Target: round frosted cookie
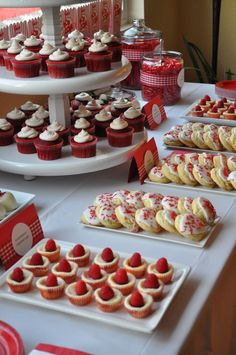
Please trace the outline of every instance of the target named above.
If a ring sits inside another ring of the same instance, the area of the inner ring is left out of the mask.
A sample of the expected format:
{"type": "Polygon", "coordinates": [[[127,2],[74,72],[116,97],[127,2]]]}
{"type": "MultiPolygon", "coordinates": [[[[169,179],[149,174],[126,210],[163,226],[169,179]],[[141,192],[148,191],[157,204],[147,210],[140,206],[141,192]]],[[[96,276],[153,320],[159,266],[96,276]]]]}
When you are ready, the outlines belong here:
{"type": "Polygon", "coordinates": [[[81,216],[81,222],[88,225],[99,226],[101,226],[102,225],[99,220],[96,214],[96,206],[90,206],[84,210],[81,216]]]}
{"type": "Polygon", "coordinates": [[[218,130],[219,137],[220,141],[223,146],[227,151],[234,152],[234,149],[231,144],[231,127],[225,126],[220,126],[218,130]]]}
{"type": "Polygon", "coordinates": [[[199,154],[199,156],[198,161],[200,165],[201,165],[207,169],[211,169],[214,168],[213,157],[213,155],[208,153],[203,152],[205,153],[199,154]]]}
{"type": "Polygon", "coordinates": [[[192,125],[192,131],[196,131],[203,130],[205,125],[202,123],[198,122],[194,122],[192,125]]]}
{"type": "Polygon", "coordinates": [[[188,164],[182,163],[178,165],[177,170],[180,178],[184,184],[191,186],[196,186],[198,183],[195,178],[193,174],[193,164],[189,163],[188,164]]]}
{"type": "Polygon", "coordinates": [[[169,146],[183,146],[183,144],[180,140],[178,136],[179,135],[178,131],[170,131],[165,134],[164,133],[163,140],[164,144],[168,145],[169,146]]]}
{"type": "Polygon", "coordinates": [[[126,198],[130,192],[131,191],[125,190],[119,190],[115,191],[112,195],[112,200],[111,198],[112,203],[115,203],[113,204],[118,205],[124,202],[126,198]]]}
{"type": "Polygon", "coordinates": [[[220,153],[213,156],[213,163],[215,168],[220,168],[227,167],[227,157],[223,154],[220,153]]]}
{"type": "Polygon", "coordinates": [[[230,143],[232,147],[234,150],[235,152],[236,150],[236,127],[234,127],[233,129],[232,127],[230,138],[230,143]]]}
{"type": "Polygon", "coordinates": [[[179,212],[178,207],[178,203],[179,197],[173,196],[166,196],[162,199],[162,203],[161,201],[163,208],[163,209],[175,211],[178,215],[179,212]]]}
{"type": "Polygon", "coordinates": [[[184,124],[183,123],[182,130],[187,131],[185,130],[189,131],[187,130],[192,130],[192,127],[193,123],[192,122],[188,122],[184,124]]]}
{"type": "Polygon", "coordinates": [[[161,170],[165,177],[171,181],[177,184],[182,184],[182,180],[180,179],[177,168],[179,166],[176,164],[166,163],[162,166],[162,170],[161,170]]]}
{"type": "Polygon", "coordinates": [[[162,194],[158,193],[145,193],[142,198],[142,200],[144,204],[145,207],[151,208],[156,210],[157,211],[163,208],[161,202],[164,196],[162,194]]]}
{"type": "Polygon", "coordinates": [[[142,198],[145,193],[142,191],[131,191],[126,198],[125,202],[129,204],[129,205],[133,205],[136,209],[144,207],[144,205],[142,199],[142,198]]]}
{"type": "Polygon", "coordinates": [[[179,164],[185,161],[185,154],[171,154],[169,161],[172,164],[179,164]]]}
{"type": "Polygon", "coordinates": [[[227,168],[213,168],[211,171],[211,176],[215,183],[221,188],[228,191],[234,190],[232,184],[228,181],[228,177],[230,173],[230,170],[227,168]]]}
{"type": "Polygon", "coordinates": [[[181,214],[188,213],[192,213],[192,205],[193,199],[190,197],[181,197],[180,199],[179,197],[178,204],[178,209],[181,214]]]}
{"type": "Polygon", "coordinates": [[[138,232],[140,229],[137,223],[136,224],[135,216],[136,208],[133,206],[126,203],[122,203],[124,204],[121,204],[115,208],[115,213],[118,220],[122,225],[130,231],[133,232],[138,232]]]}
{"type": "Polygon", "coordinates": [[[196,146],[201,149],[207,149],[208,147],[204,140],[204,134],[203,130],[195,130],[194,132],[193,130],[191,137],[192,141],[195,145],[196,146]]]}
{"type": "Polygon", "coordinates": [[[118,220],[115,213],[115,206],[112,204],[103,204],[105,205],[97,206],[96,209],[96,213],[99,220],[102,225],[108,228],[117,229],[121,227],[122,226],[120,222],[118,220]]]}
{"type": "Polygon", "coordinates": [[[10,212],[14,210],[18,207],[18,204],[13,193],[8,191],[0,191],[0,202],[5,208],[7,212],[10,212]]]}
{"type": "Polygon", "coordinates": [[[174,127],[173,125],[169,131],[173,131],[177,133],[181,131],[183,127],[183,125],[175,125],[174,127]]]}
{"type": "Polygon", "coordinates": [[[209,148],[210,149],[215,151],[219,151],[223,149],[223,147],[219,139],[218,131],[212,131],[208,130],[210,131],[205,132],[203,136],[204,140],[206,144],[209,148]]]}
{"type": "Polygon", "coordinates": [[[206,187],[213,188],[216,186],[214,181],[213,181],[211,176],[210,169],[205,168],[204,166],[198,165],[197,164],[193,166],[193,174],[195,178],[198,182],[201,185],[206,187]]]}
{"type": "Polygon", "coordinates": [[[228,177],[228,180],[232,185],[235,190],[236,190],[236,171],[232,171],[232,173],[231,171],[228,177]]]}
{"type": "Polygon", "coordinates": [[[193,199],[192,206],[193,214],[197,216],[201,219],[206,223],[211,225],[214,224],[215,221],[217,216],[216,211],[214,207],[211,202],[207,199],[202,197],[198,197],[193,199]]]}
{"type": "Polygon", "coordinates": [[[171,233],[177,233],[175,226],[175,218],[177,217],[177,213],[175,211],[167,210],[161,210],[157,212],[156,216],[156,220],[159,225],[165,230],[171,233]]]}
{"type": "Polygon", "coordinates": [[[185,163],[187,163],[196,164],[198,161],[199,154],[197,153],[186,153],[185,156],[185,163]]]}
{"type": "Polygon", "coordinates": [[[94,206],[99,206],[105,203],[106,205],[106,203],[110,203],[112,199],[112,195],[114,194],[110,193],[104,193],[102,194],[101,194],[97,196],[96,197],[93,203],[94,206]]]}
{"type": "Polygon", "coordinates": [[[232,156],[228,158],[227,161],[227,165],[230,171],[236,171],[236,156],[232,156]]]}
{"type": "Polygon", "coordinates": [[[161,231],[161,227],[157,222],[155,218],[156,214],[156,212],[155,210],[150,208],[144,207],[145,208],[138,209],[135,214],[135,218],[137,223],[140,227],[142,229],[145,231],[153,233],[157,233],[161,231]]]}
{"type": "Polygon", "coordinates": [[[192,130],[182,130],[182,131],[178,133],[180,134],[178,136],[180,141],[186,146],[191,147],[195,147],[195,145],[192,140],[191,135],[192,137],[192,130]]]}
{"type": "Polygon", "coordinates": [[[193,214],[187,213],[185,214],[181,214],[176,217],[175,222],[175,226],[180,235],[181,235],[186,238],[195,241],[199,241],[203,239],[208,233],[210,229],[209,226],[204,223],[200,218],[193,214]]]}
{"type": "Polygon", "coordinates": [[[150,171],[148,175],[149,179],[154,182],[163,183],[168,183],[171,181],[166,177],[165,176],[162,171],[162,166],[157,166],[159,167],[153,167],[150,171]]]}
{"type": "Polygon", "coordinates": [[[218,126],[214,124],[208,124],[204,125],[204,130],[203,128],[204,132],[213,131],[218,131],[218,126]]]}

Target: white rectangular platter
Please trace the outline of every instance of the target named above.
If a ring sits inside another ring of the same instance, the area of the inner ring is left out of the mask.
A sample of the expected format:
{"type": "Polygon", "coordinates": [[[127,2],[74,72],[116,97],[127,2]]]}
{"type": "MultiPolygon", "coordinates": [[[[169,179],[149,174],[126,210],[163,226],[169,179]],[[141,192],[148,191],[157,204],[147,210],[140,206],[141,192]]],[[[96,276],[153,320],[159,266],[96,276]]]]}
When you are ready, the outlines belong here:
{"type": "MultiPolygon", "coordinates": [[[[75,306],[68,301],[65,296],[57,300],[49,301],[41,297],[39,292],[34,288],[29,292],[22,294],[18,294],[11,292],[6,284],[6,277],[16,267],[21,267],[21,261],[18,262],[0,277],[0,298],[8,299],[13,301],[45,308],[51,310],[62,312],[76,316],[83,317],[104,322],[116,326],[146,333],[151,333],[157,326],[182,285],[190,270],[190,267],[170,261],[174,268],[175,269],[172,282],[164,287],[164,296],[162,300],[154,303],[153,312],[147,318],[141,319],[135,319],[128,314],[123,307],[118,311],[111,313],[104,313],[97,308],[94,301],[90,304],[83,307],[75,306]]],[[[75,245],[72,243],[61,241],[56,242],[61,246],[62,254],[63,255],[75,245]]],[[[25,258],[33,254],[41,243],[45,243],[47,239],[43,239],[23,257],[25,258]]],[[[91,252],[93,257],[99,252],[101,252],[101,249],[88,246],[91,252]]],[[[120,257],[120,266],[123,259],[130,255],[124,253],[119,253],[120,257]]],[[[157,255],[155,260],[153,259],[143,257],[150,263],[155,261],[163,255],[157,255]]],[[[79,273],[84,270],[80,268],[79,273]]]]}
{"type": "Polygon", "coordinates": [[[219,151],[215,151],[208,149],[201,149],[196,147],[178,146],[170,146],[163,144],[163,146],[165,149],[172,150],[182,150],[186,151],[201,152],[201,153],[204,152],[215,154],[220,153],[225,154],[227,156],[231,156],[236,154],[236,152],[230,152],[225,150],[219,151]]]}
{"type": "Polygon", "coordinates": [[[228,126],[235,127],[236,125],[236,120],[234,120],[224,119],[222,115],[221,117],[223,118],[217,118],[219,119],[207,117],[205,113],[203,117],[199,117],[193,116],[191,114],[192,109],[199,103],[197,101],[194,103],[185,110],[181,116],[181,118],[186,120],[190,122],[198,122],[206,124],[212,124],[228,126]]]}
{"type": "Polygon", "coordinates": [[[0,221],[0,225],[4,223],[10,218],[14,215],[15,215],[22,209],[28,205],[35,197],[35,195],[33,194],[23,192],[19,191],[9,190],[4,188],[0,188],[0,191],[13,193],[14,196],[17,202],[18,206],[16,209],[10,212],[0,221]]]}

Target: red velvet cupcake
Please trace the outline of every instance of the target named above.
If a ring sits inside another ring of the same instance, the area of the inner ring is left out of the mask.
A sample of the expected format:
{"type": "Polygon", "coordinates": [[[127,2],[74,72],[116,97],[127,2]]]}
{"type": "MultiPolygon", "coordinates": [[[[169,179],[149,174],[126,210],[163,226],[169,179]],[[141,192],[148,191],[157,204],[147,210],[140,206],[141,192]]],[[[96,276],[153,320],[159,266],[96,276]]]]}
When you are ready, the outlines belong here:
{"type": "Polygon", "coordinates": [[[86,64],[88,71],[95,72],[101,72],[110,70],[111,68],[112,53],[108,50],[108,46],[99,42],[95,39],[94,39],[93,43],[88,49],[88,53],[84,54],[85,58],[86,64]]]}
{"type": "Polygon", "coordinates": [[[74,135],[75,135],[81,132],[82,129],[88,132],[89,134],[94,135],[95,133],[95,128],[94,124],[85,119],[86,118],[80,117],[82,118],[77,119],[74,124],[71,128],[71,134],[74,135]]]}
{"type": "Polygon", "coordinates": [[[41,48],[41,40],[37,38],[33,35],[31,35],[31,36],[25,39],[24,44],[25,48],[35,53],[38,53],[41,48]]]}
{"type": "Polygon", "coordinates": [[[75,99],[81,104],[86,105],[90,100],[91,102],[92,98],[88,93],[84,92],[81,92],[75,95],[75,99]]]}
{"type": "Polygon", "coordinates": [[[146,117],[146,115],[141,112],[142,111],[133,107],[128,108],[121,117],[125,119],[128,122],[129,126],[134,128],[134,132],[140,132],[144,130],[144,126],[146,117]]]}
{"type": "Polygon", "coordinates": [[[101,37],[101,43],[105,44],[108,46],[108,50],[112,52],[112,62],[116,62],[121,61],[122,51],[121,46],[122,48],[121,44],[116,36],[108,32],[105,32],[101,37]]]}
{"type": "Polygon", "coordinates": [[[24,127],[22,127],[21,131],[20,131],[14,136],[17,146],[18,153],[19,152],[23,154],[32,154],[36,153],[36,149],[34,143],[39,134],[40,133],[33,128],[26,126],[24,127]]]}
{"type": "Polygon", "coordinates": [[[25,120],[25,125],[31,128],[33,128],[37,131],[41,133],[45,128],[46,126],[43,118],[38,118],[36,114],[34,113],[31,117],[25,120]]]}
{"type": "Polygon", "coordinates": [[[3,39],[1,40],[0,41],[0,66],[5,66],[4,55],[6,56],[7,52],[7,50],[10,46],[10,42],[3,39]]]}
{"type": "Polygon", "coordinates": [[[131,107],[131,101],[128,100],[121,97],[114,101],[111,106],[111,113],[114,118],[116,118],[123,114],[127,109],[131,107]]]}
{"type": "Polygon", "coordinates": [[[78,68],[83,67],[86,65],[85,61],[84,54],[88,52],[88,51],[85,46],[85,41],[82,39],[80,39],[70,38],[66,44],[65,47],[71,57],[75,58],[75,67],[78,68]]]}
{"type": "Polygon", "coordinates": [[[52,160],[59,159],[61,156],[61,151],[63,143],[63,141],[56,132],[45,130],[45,131],[41,133],[34,143],[35,145],[38,156],[39,159],[44,160],[52,160]]]}
{"type": "Polygon", "coordinates": [[[91,111],[94,116],[100,111],[101,111],[103,107],[102,106],[98,101],[99,100],[91,99],[86,105],[85,107],[90,111],[91,111]]]}
{"type": "Polygon", "coordinates": [[[90,110],[86,109],[84,105],[82,104],[81,103],[78,109],[79,110],[75,110],[72,117],[72,123],[75,123],[76,120],[80,118],[86,118],[86,120],[91,121],[94,116],[94,115],[90,110]]]}
{"type": "Polygon", "coordinates": [[[20,106],[20,110],[24,113],[26,117],[31,117],[33,113],[34,113],[39,109],[40,105],[38,104],[33,103],[30,101],[26,101],[25,103],[20,106]]]}
{"type": "Polygon", "coordinates": [[[26,49],[24,49],[19,53],[21,54],[16,55],[14,59],[11,60],[12,65],[14,73],[15,76],[18,77],[23,78],[27,78],[39,76],[40,67],[41,63],[41,59],[37,57],[37,55],[33,52],[26,49]]]}
{"type": "Polygon", "coordinates": [[[105,137],[107,134],[106,130],[110,125],[110,124],[113,120],[111,113],[103,109],[98,113],[96,114],[94,119],[93,122],[95,126],[95,132],[96,136],[101,137],[105,137]]]}
{"type": "Polygon", "coordinates": [[[81,132],[74,136],[70,138],[70,142],[72,150],[72,155],[78,158],[88,158],[92,157],[96,155],[96,147],[97,139],[96,137],[89,134],[89,133],[82,129],[81,132]]]}
{"type": "Polygon", "coordinates": [[[51,55],[56,49],[57,48],[53,46],[49,43],[44,43],[44,44],[41,49],[40,49],[38,53],[39,57],[41,60],[41,70],[47,72],[48,70],[46,62],[47,59],[48,61],[49,55],[51,55]]]}
{"type": "Polygon", "coordinates": [[[63,144],[64,146],[68,144],[69,135],[70,131],[70,129],[65,127],[64,125],[56,121],[54,121],[49,125],[47,126],[47,130],[49,131],[56,132],[63,141],[63,144]]]}
{"type": "Polygon", "coordinates": [[[3,54],[4,62],[5,66],[7,70],[12,71],[13,69],[12,65],[11,60],[15,58],[15,56],[21,52],[23,48],[19,43],[17,40],[13,40],[11,43],[10,47],[6,50],[8,51],[3,54]]]}
{"type": "Polygon", "coordinates": [[[4,146],[12,144],[13,142],[14,128],[12,124],[5,119],[4,118],[0,118],[0,146],[4,146]]]}
{"type": "Polygon", "coordinates": [[[62,49],[58,49],[52,53],[49,57],[49,58],[46,62],[48,69],[48,75],[51,77],[55,79],[67,78],[72,77],[74,76],[75,62],[75,58],[71,57],[70,56],[67,52],[60,50],[62,49]]]}
{"type": "Polygon", "coordinates": [[[49,124],[49,111],[44,108],[43,106],[39,106],[39,107],[35,113],[34,112],[35,117],[37,117],[39,119],[43,119],[45,124],[49,124]]]}
{"type": "Polygon", "coordinates": [[[16,108],[15,107],[12,111],[8,112],[6,116],[6,120],[14,127],[14,133],[16,133],[20,131],[23,124],[24,124],[26,117],[24,113],[16,108]]]}
{"type": "Polygon", "coordinates": [[[26,40],[26,36],[22,33],[17,33],[15,37],[11,39],[14,39],[18,41],[19,43],[19,44],[23,45],[25,40],[26,40]]]}
{"type": "Polygon", "coordinates": [[[120,117],[115,119],[110,123],[110,127],[106,128],[107,136],[109,144],[110,145],[114,147],[124,147],[129,146],[132,144],[132,140],[134,129],[133,127],[129,127],[128,122],[120,117]]]}

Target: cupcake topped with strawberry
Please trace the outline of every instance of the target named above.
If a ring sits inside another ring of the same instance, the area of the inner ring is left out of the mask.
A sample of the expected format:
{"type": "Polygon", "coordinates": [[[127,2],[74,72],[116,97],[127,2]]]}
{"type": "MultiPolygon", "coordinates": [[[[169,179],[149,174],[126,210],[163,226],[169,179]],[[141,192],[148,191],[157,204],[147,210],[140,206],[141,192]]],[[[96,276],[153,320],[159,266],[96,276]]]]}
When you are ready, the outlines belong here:
{"type": "Polygon", "coordinates": [[[65,258],[64,258],[54,265],[53,266],[51,271],[55,276],[60,277],[68,284],[73,282],[76,280],[77,274],[78,266],[75,262],[69,261],[65,258]]]}
{"type": "Polygon", "coordinates": [[[148,294],[152,296],[154,301],[156,301],[162,298],[164,286],[163,280],[162,282],[154,273],[149,273],[151,274],[147,274],[145,279],[141,279],[138,284],[138,290],[142,293],[148,294]]]}
{"type": "Polygon", "coordinates": [[[137,252],[136,252],[130,257],[126,257],[123,263],[123,264],[126,271],[132,274],[137,278],[139,278],[143,277],[145,273],[147,268],[147,264],[146,260],[142,258],[141,254],[137,252]]]}
{"type": "Polygon", "coordinates": [[[77,306],[83,306],[89,304],[92,300],[93,290],[91,286],[87,284],[82,280],[78,280],[77,282],[71,284],[66,288],[65,293],[71,303],[77,306]]]}
{"type": "Polygon", "coordinates": [[[48,239],[46,243],[45,244],[41,244],[37,249],[37,252],[43,256],[47,257],[48,258],[50,262],[56,262],[59,260],[60,256],[60,246],[56,243],[54,239],[48,239]]]}
{"type": "Polygon", "coordinates": [[[84,267],[88,265],[89,264],[90,256],[90,250],[86,247],[81,244],[76,244],[73,248],[66,253],[66,258],[67,260],[75,262],[79,267],[84,267]]]}
{"type": "Polygon", "coordinates": [[[108,248],[103,249],[101,253],[97,254],[94,259],[94,262],[98,265],[99,265],[101,269],[106,271],[108,273],[112,273],[116,270],[118,266],[119,260],[120,259],[118,253],[114,253],[111,248],[107,247],[108,248]]]}
{"type": "Polygon", "coordinates": [[[121,292],[117,289],[112,289],[109,285],[105,284],[100,288],[95,290],[94,296],[95,298],[96,304],[99,309],[104,312],[113,312],[117,310],[121,307],[122,301],[122,296],[121,292]]]}
{"type": "Polygon", "coordinates": [[[106,272],[103,270],[101,270],[100,266],[94,263],[93,263],[88,270],[86,270],[82,273],[81,277],[83,281],[90,285],[93,289],[94,290],[101,287],[105,284],[106,281],[108,276],[106,272]]]}
{"type": "Polygon", "coordinates": [[[25,259],[22,263],[22,267],[27,270],[31,271],[35,277],[45,276],[48,272],[49,268],[49,259],[44,256],[43,256],[37,252],[32,255],[32,256],[25,259]]]}
{"type": "Polygon", "coordinates": [[[159,259],[154,263],[150,264],[147,269],[148,273],[152,273],[156,275],[157,276],[159,280],[163,281],[164,284],[170,283],[172,279],[174,273],[174,269],[172,265],[168,263],[167,259],[163,257],[159,259]]]}
{"type": "Polygon", "coordinates": [[[15,293],[23,293],[27,292],[31,289],[32,285],[33,278],[33,274],[30,270],[25,270],[19,267],[18,267],[13,270],[13,272],[9,273],[6,279],[6,281],[11,291],[15,293]]]}
{"type": "Polygon", "coordinates": [[[53,274],[50,273],[48,276],[45,276],[38,279],[36,283],[36,286],[39,290],[42,297],[46,299],[51,300],[57,299],[63,296],[65,286],[65,282],[62,278],[58,277],[57,277],[53,274]]]}
{"type": "Polygon", "coordinates": [[[137,290],[133,291],[131,295],[130,295],[125,298],[124,305],[126,309],[131,316],[135,318],[144,318],[148,316],[151,313],[153,302],[152,296],[151,295],[142,293],[137,290]]]}
{"type": "Polygon", "coordinates": [[[136,279],[134,275],[128,272],[127,272],[125,268],[119,268],[116,272],[111,274],[108,279],[108,283],[114,290],[114,288],[119,290],[123,295],[127,295],[131,293],[135,285],[136,279]]]}

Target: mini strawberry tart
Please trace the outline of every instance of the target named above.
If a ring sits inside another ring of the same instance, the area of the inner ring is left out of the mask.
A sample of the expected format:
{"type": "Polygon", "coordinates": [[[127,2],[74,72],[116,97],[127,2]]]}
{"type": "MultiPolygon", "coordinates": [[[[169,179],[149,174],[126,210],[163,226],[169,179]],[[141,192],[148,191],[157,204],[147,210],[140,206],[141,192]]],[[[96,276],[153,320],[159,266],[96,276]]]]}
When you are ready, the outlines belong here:
{"type": "Polygon", "coordinates": [[[0,66],[5,66],[4,55],[6,56],[7,52],[7,50],[10,46],[10,41],[5,41],[7,40],[4,39],[0,40],[0,66]]]}
{"type": "Polygon", "coordinates": [[[41,244],[37,249],[37,252],[43,256],[47,257],[50,262],[52,263],[57,262],[60,258],[60,247],[53,239],[49,239],[45,244],[41,244]]]}
{"type": "Polygon", "coordinates": [[[121,117],[127,121],[129,125],[129,126],[134,128],[134,132],[140,132],[144,130],[144,126],[146,117],[146,115],[142,113],[140,109],[137,109],[133,107],[131,107],[127,109],[121,117]]]}
{"type": "Polygon", "coordinates": [[[48,56],[50,57],[49,58],[46,62],[48,69],[48,75],[52,78],[57,79],[73,77],[74,76],[75,62],[75,58],[69,56],[71,55],[65,51],[60,50],[62,49],[58,49],[48,56]]]}
{"type": "Polygon", "coordinates": [[[95,156],[96,156],[96,151],[97,137],[91,135],[86,131],[82,129],[79,133],[74,136],[70,138],[70,143],[72,150],[72,154],[74,157],[81,158],[89,158],[95,156]]]}
{"type": "Polygon", "coordinates": [[[77,275],[78,266],[75,262],[69,261],[66,259],[64,258],[62,259],[52,267],[52,270],[51,270],[54,275],[61,278],[68,284],[72,283],[72,282],[76,281],[77,275]]]}
{"type": "Polygon", "coordinates": [[[13,142],[14,129],[13,125],[4,118],[0,118],[0,146],[4,146],[12,144],[13,142]]]}
{"type": "Polygon", "coordinates": [[[39,134],[39,132],[33,128],[26,126],[25,126],[14,136],[15,142],[16,140],[17,148],[18,152],[24,154],[32,154],[36,153],[36,149],[34,143],[39,134]]]}
{"type": "Polygon", "coordinates": [[[220,118],[220,111],[219,113],[218,108],[216,104],[215,106],[211,107],[207,112],[207,116],[210,118],[214,118],[216,119],[220,118]]]}
{"type": "Polygon", "coordinates": [[[45,128],[46,127],[45,124],[44,119],[37,116],[35,112],[31,117],[26,119],[25,121],[25,125],[31,128],[33,128],[37,131],[41,133],[45,128]]]}
{"type": "Polygon", "coordinates": [[[118,117],[113,120],[110,124],[110,126],[106,128],[106,131],[109,145],[113,146],[114,147],[124,147],[132,145],[132,140],[133,136],[134,128],[129,126],[128,122],[120,117],[118,117]]]}
{"type": "Polygon", "coordinates": [[[77,119],[82,118],[84,118],[90,122],[94,117],[94,113],[86,108],[83,104],[80,104],[79,108],[73,112],[72,121],[73,124],[77,119]]]}
{"type": "Polygon", "coordinates": [[[23,49],[20,53],[16,55],[14,59],[11,59],[11,61],[14,73],[15,76],[21,78],[28,78],[35,77],[39,76],[39,74],[41,63],[41,59],[33,52],[26,49],[23,49]]]}
{"type": "Polygon", "coordinates": [[[59,159],[61,156],[61,151],[63,143],[63,140],[60,138],[58,133],[56,132],[45,130],[44,132],[40,133],[39,138],[37,138],[34,144],[35,144],[36,149],[38,156],[39,159],[44,160],[52,160],[59,159]]]}
{"type": "Polygon", "coordinates": [[[95,126],[95,132],[96,136],[101,137],[106,137],[107,133],[106,129],[110,126],[110,124],[113,120],[112,116],[110,112],[105,110],[106,109],[102,109],[99,113],[96,114],[94,119],[93,122],[95,126]]]}
{"type": "Polygon", "coordinates": [[[36,252],[32,256],[25,259],[22,263],[22,268],[23,268],[32,272],[35,277],[39,277],[44,276],[48,273],[49,267],[49,262],[48,258],[45,257],[36,252]]]}
{"type": "Polygon", "coordinates": [[[130,257],[128,257],[124,259],[123,265],[127,272],[131,273],[132,274],[137,278],[141,278],[145,275],[147,267],[147,263],[145,259],[141,257],[140,253],[136,252],[130,257]]]}
{"type": "Polygon", "coordinates": [[[33,113],[34,113],[39,109],[40,105],[35,103],[33,103],[30,101],[26,101],[25,103],[20,106],[20,110],[24,113],[26,117],[31,117],[33,113]]]}
{"type": "Polygon", "coordinates": [[[40,51],[41,47],[41,40],[37,38],[33,35],[29,36],[31,37],[26,38],[24,42],[24,46],[26,49],[35,53],[38,53],[40,51]]]}
{"type": "Polygon", "coordinates": [[[216,101],[212,99],[209,95],[205,95],[203,98],[206,102],[206,104],[209,104],[212,108],[214,106],[215,102],[216,101]]]}
{"type": "Polygon", "coordinates": [[[118,253],[113,253],[112,249],[107,247],[108,248],[103,249],[103,251],[95,256],[94,261],[97,265],[99,265],[101,269],[106,271],[108,273],[112,273],[117,270],[120,257],[119,257],[118,253]]]}
{"type": "Polygon", "coordinates": [[[21,52],[23,48],[19,43],[18,41],[14,40],[11,43],[10,47],[7,50],[3,55],[5,67],[6,67],[6,70],[10,71],[14,70],[13,69],[12,65],[11,60],[15,58],[15,56],[21,52]]]}
{"type": "Polygon", "coordinates": [[[87,68],[88,71],[95,72],[101,72],[110,70],[111,68],[112,53],[108,50],[108,46],[94,39],[92,45],[88,48],[88,52],[84,54],[85,59],[87,68]]]}
{"type": "Polygon", "coordinates": [[[41,296],[46,299],[48,300],[52,300],[57,299],[62,297],[64,293],[65,283],[63,279],[52,274],[47,275],[49,276],[45,276],[38,279],[36,283],[36,286],[40,292],[41,296]]]}
{"type": "Polygon", "coordinates": [[[45,72],[49,71],[48,70],[46,62],[47,59],[48,61],[49,55],[51,55],[56,49],[57,48],[49,43],[44,43],[42,47],[39,51],[38,53],[39,57],[41,60],[41,70],[45,72]]]}
{"type": "Polygon", "coordinates": [[[154,274],[158,277],[158,279],[162,281],[165,284],[167,284],[171,282],[174,273],[174,269],[172,265],[168,263],[167,259],[163,257],[164,258],[161,258],[156,262],[149,265],[147,270],[149,274],[153,273],[154,274]]]}
{"type": "Polygon", "coordinates": [[[112,117],[116,118],[123,114],[126,110],[132,106],[131,101],[122,97],[114,101],[113,102],[111,106],[111,111],[112,117]]]}
{"type": "Polygon", "coordinates": [[[207,103],[206,99],[201,99],[199,103],[199,105],[204,112],[204,113],[208,111],[210,109],[211,105],[208,103],[207,103]]]}
{"type": "Polygon", "coordinates": [[[103,270],[101,270],[100,266],[94,263],[93,263],[88,270],[85,270],[81,275],[82,280],[91,286],[93,289],[94,290],[103,286],[107,280],[108,277],[107,273],[103,270]]]}
{"type": "Polygon", "coordinates": [[[148,273],[145,279],[141,279],[138,283],[138,289],[141,293],[148,294],[151,296],[152,296],[153,300],[156,301],[161,299],[163,295],[164,283],[159,279],[158,281],[158,277],[155,274],[151,273],[149,275],[148,273]]]}
{"type": "Polygon", "coordinates": [[[6,120],[14,127],[14,133],[16,133],[20,131],[23,124],[24,124],[26,117],[24,113],[20,110],[16,108],[15,107],[12,111],[8,112],[6,116],[6,120]]]}
{"type": "Polygon", "coordinates": [[[225,102],[221,100],[219,101],[218,101],[216,105],[217,105],[218,111],[219,112],[221,113],[219,114],[223,114],[223,112],[227,110],[227,108],[224,103],[225,102]]]}
{"type": "Polygon", "coordinates": [[[191,116],[199,117],[203,117],[204,111],[201,107],[200,105],[196,105],[191,111],[191,116]]]}
{"type": "Polygon", "coordinates": [[[151,312],[152,311],[153,299],[149,294],[142,293],[136,290],[137,291],[133,291],[131,295],[129,295],[125,298],[124,305],[125,308],[132,317],[140,319],[143,318],[147,317],[151,312]]]}
{"type": "Polygon", "coordinates": [[[126,269],[122,268],[119,268],[116,272],[109,275],[108,280],[108,284],[114,289],[118,289],[124,296],[130,294],[133,290],[135,286],[136,279],[134,275],[130,273],[127,272],[126,269]]]}
{"type": "Polygon", "coordinates": [[[66,291],[65,289],[65,294],[69,300],[73,305],[80,306],[84,306],[90,303],[91,303],[93,295],[93,290],[91,286],[87,284],[82,280],[78,280],[78,281],[67,286],[66,291]]]}
{"type": "Polygon", "coordinates": [[[223,112],[223,115],[224,119],[233,120],[235,120],[236,118],[236,108],[235,110],[234,106],[229,106],[226,111],[223,112]]]}
{"type": "Polygon", "coordinates": [[[13,272],[9,273],[6,279],[6,283],[7,283],[11,291],[15,293],[23,293],[27,292],[32,288],[33,274],[31,271],[25,270],[18,267],[13,270],[13,272]]]}
{"type": "Polygon", "coordinates": [[[91,95],[86,92],[81,92],[75,95],[75,99],[81,104],[86,105],[89,101],[93,100],[92,99],[91,95]]]}
{"type": "Polygon", "coordinates": [[[108,50],[112,52],[112,62],[116,62],[121,61],[121,57],[122,53],[121,44],[118,38],[114,35],[108,32],[105,32],[101,37],[100,42],[101,40],[101,43],[105,44],[108,46],[108,50]]]}
{"type": "Polygon", "coordinates": [[[75,262],[78,266],[79,267],[84,267],[88,265],[90,260],[90,250],[82,245],[80,244],[76,244],[73,248],[66,253],[66,259],[70,261],[75,262]]]}
{"type": "Polygon", "coordinates": [[[118,310],[121,307],[122,303],[122,296],[121,292],[117,289],[112,289],[109,285],[105,285],[95,290],[94,295],[97,307],[103,312],[114,312],[118,310]]]}
{"type": "Polygon", "coordinates": [[[68,143],[69,136],[70,130],[70,128],[66,128],[64,124],[62,124],[57,121],[53,121],[52,123],[47,126],[47,130],[52,132],[56,132],[63,141],[63,146],[67,145],[68,143]]]}
{"type": "Polygon", "coordinates": [[[76,38],[74,38],[73,37],[69,39],[65,46],[67,51],[71,57],[75,58],[75,67],[78,68],[85,67],[85,65],[86,65],[84,56],[88,51],[85,45],[86,42],[82,39],[76,38]]]}
{"type": "Polygon", "coordinates": [[[91,122],[89,122],[86,118],[80,117],[82,118],[77,119],[74,124],[71,128],[71,134],[74,135],[75,135],[81,132],[82,129],[86,131],[91,135],[94,135],[95,133],[95,125],[91,122]]]}

